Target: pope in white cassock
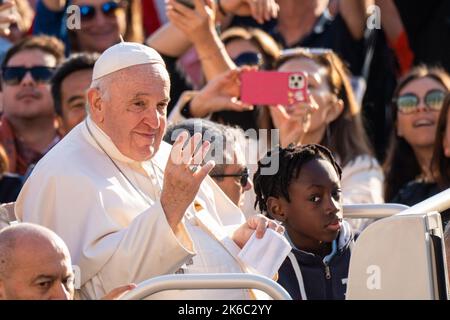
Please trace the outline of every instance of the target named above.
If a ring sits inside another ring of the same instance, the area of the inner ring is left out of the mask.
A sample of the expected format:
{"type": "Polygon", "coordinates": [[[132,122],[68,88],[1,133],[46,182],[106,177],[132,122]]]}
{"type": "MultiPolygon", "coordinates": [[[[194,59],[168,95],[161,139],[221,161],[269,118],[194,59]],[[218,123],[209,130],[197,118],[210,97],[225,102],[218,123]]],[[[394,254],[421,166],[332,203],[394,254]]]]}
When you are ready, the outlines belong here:
{"type": "MultiPolygon", "coordinates": [[[[19,196],[15,209],[19,220],[43,225],[55,231],[68,244],[74,263],[81,268],[81,298],[95,299],[124,284],[140,282],[156,276],[178,272],[191,273],[243,273],[247,269],[235,257],[256,228],[257,237],[262,237],[266,228],[279,229],[277,224],[261,216],[252,217],[246,222],[241,212],[207,175],[214,165],[213,161],[198,166],[209,147],[207,142],[194,155],[192,147],[201,141],[201,136],[195,135],[183,149],[189,135],[183,133],[172,147],[161,141],[166,127],[166,110],[169,99],[170,81],[163,60],[155,50],[141,44],[122,42],[106,50],[95,63],[91,87],[87,92],[89,116],[75,128],[38,163],[19,196]]],[[[161,293],[160,298],[187,299],[248,299],[247,290],[210,290],[161,293]]]]}

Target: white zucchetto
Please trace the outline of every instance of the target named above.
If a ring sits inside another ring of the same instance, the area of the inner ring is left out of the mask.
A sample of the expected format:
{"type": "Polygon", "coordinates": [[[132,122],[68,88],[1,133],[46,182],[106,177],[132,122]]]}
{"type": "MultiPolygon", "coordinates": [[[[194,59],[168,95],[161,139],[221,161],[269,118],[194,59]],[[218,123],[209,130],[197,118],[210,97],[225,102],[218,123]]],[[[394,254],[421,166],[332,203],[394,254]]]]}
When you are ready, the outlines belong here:
{"type": "Polygon", "coordinates": [[[95,80],[119,70],[133,66],[143,64],[161,64],[165,66],[164,61],[158,52],[152,48],[142,44],[131,42],[121,42],[112,46],[103,52],[94,65],[92,79],[95,80]]]}

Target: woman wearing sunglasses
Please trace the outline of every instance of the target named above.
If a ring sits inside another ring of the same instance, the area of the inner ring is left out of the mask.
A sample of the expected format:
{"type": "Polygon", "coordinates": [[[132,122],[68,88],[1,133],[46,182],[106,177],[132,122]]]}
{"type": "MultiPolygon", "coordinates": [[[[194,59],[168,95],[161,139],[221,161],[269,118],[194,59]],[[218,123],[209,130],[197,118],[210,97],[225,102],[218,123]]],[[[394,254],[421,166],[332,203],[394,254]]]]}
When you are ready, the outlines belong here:
{"type": "MultiPolygon", "coordinates": [[[[267,107],[269,116],[264,119],[263,127],[279,129],[280,143],[284,148],[292,144],[297,145],[314,143],[323,145],[330,149],[336,157],[343,168],[342,179],[342,195],[344,204],[360,203],[378,203],[383,202],[382,192],[383,180],[382,170],[375,159],[363,126],[360,110],[351,86],[348,72],[343,61],[330,49],[315,49],[297,48],[283,51],[277,63],[277,70],[285,72],[305,72],[307,77],[309,92],[309,102],[285,106],[280,105],[267,107]]],[[[369,221],[358,220],[354,221],[353,226],[358,229],[363,228],[369,221]]]]}
{"type": "Polygon", "coordinates": [[[436,193],[436,183],[430,168],[439,113],[442,107],[444,98],[450,87],[450,76],[442,69],[420,66],[414,68],[400,80],[393,95],[392,114],[394,125],[384,167],[386,179],[385,184],[385,198],[387,202],[394,202],[409,205],[413,205],[436,193]]]}
{"type": "Polygon", "coordinates": [[[83,51],[100,53],[120,41],[120,34],[127,41],[143,43],[143,27],[141,14],[142,10],[140,0],[73,0],[69,2],[56,0],[39,0],[36,11],[36,16],[33,29],[33,34],[47,34],[56,36],[65,41],[67,49],[66,53],[83,51]],[[66,16],[66,10],[69,4],[78,6],[80,10],[80,29],[74,25],[75,17],[72,10],[66,16]]]}

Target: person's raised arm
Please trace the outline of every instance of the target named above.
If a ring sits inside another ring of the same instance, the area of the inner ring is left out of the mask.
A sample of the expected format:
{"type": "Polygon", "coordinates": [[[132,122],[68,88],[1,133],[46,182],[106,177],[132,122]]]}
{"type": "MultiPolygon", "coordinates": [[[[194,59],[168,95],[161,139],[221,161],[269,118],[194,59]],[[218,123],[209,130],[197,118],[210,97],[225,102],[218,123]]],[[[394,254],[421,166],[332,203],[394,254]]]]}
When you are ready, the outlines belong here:
{"type": "Polygon", "coordinates": [[[279,6],[275,0],[218,0],[218,4],[220,4],[220,13],[231,13],[242,16],[252,16],[257,22],[261,24],[273,18],[277,17],[279,9],[279,6]]]}
{"type": "Polygon", "coordinates": [[[209,80],[216,76],[236,67],[227,53],[223,44],[219,37],[215,28],[215,5],[212,0],[194,0],[195,5],[195,9],[191,9],[181,4],[174,0],[169,0],[167,7],[167,15],[172,24],[184,33],[194,45],[198,53],[203,69],[205,76],[209,80]]]}
{"type": "Polygon", "coordinates": [[[400,66],[400,73],[403,74],[409,70],[414,59],[414,55],[410,47],[407,35],[401,17],[395,4],[392,0],[376,0],[375,3],[380,8],[381,16],[381,24],[390,46],[394,51],[400,66]]]}
{"type": "Polygon", "coordinates": [[[239,112],[253,110],[253,105],[248,105],[239,100],[241,83],[240,80],[240,75],[243,70],[247,70],[251,68],[248,68],[230,70],[212,79],[199,91],[195,92],[187,92],[187,97],[182,96],[169,116],[169,121],[176,122],[183,120],[186,116],[182,111],[186,106],[189,101],[189,117],[202,118],[207,117],[213,113],[225,110],[239,112]]]}
{"type": "Polygon", "coordinates": [[[344,20],[352,36],[355,40],[359,40],[363,38],[366,26],[366,23],[368,15],[367,10],[369,6],[373,4],[373,0],[344,0],[339,2],[339,12],[344,20]]]}
{"type": "Polygon", "coordinates": [[[64,9],[64,8],[66,4],[66,0],[42,0],[42,1],[47,8],[52,11],[59,12],[64,9]]]}
{"type": "Polygon", "coordinates": [[[15,22],[15,18],[14,15],[8,14],[2,14],[4,13],[15,6],[15,3],[11,1],[6,1],[0,5],[0,14],[1,12],[0,19],[0,24],[2,24],[2,26],[0,29],[0,36],[9,36],[10,32],[10,24],[15,22]]]}
{"type": "Polygon", "coordinates": [[[184,32],[175,27],[170,21],[162,26],[146,39],[146,44],[156,50],[161,54],[171,57],[178,57],[184,54],[192,45],[189,39],[184,32]]]}

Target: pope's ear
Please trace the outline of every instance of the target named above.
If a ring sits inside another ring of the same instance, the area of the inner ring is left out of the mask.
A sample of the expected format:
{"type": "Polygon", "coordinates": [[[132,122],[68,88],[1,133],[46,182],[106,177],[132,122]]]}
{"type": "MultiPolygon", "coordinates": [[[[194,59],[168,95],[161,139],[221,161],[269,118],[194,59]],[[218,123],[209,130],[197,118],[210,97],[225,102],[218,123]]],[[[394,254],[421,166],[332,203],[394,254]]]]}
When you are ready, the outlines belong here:
{"type": "Polygon", "coordinates": [[[286,216],[284,212],[282,204],[280,200],[280,199],[270,196],[267,200],[267,209],[269,214],[272,218],[281,222],[283,222],[286,220],[286,216]]]}
{"type": "Polygon", "coordinates": [[[98,123],[103,121],[104,117],[104,109],[100,90],[96,88],[89,88],[87,92],[87,98],[89,110],[92,117],[94,121],[98,123]]]}

